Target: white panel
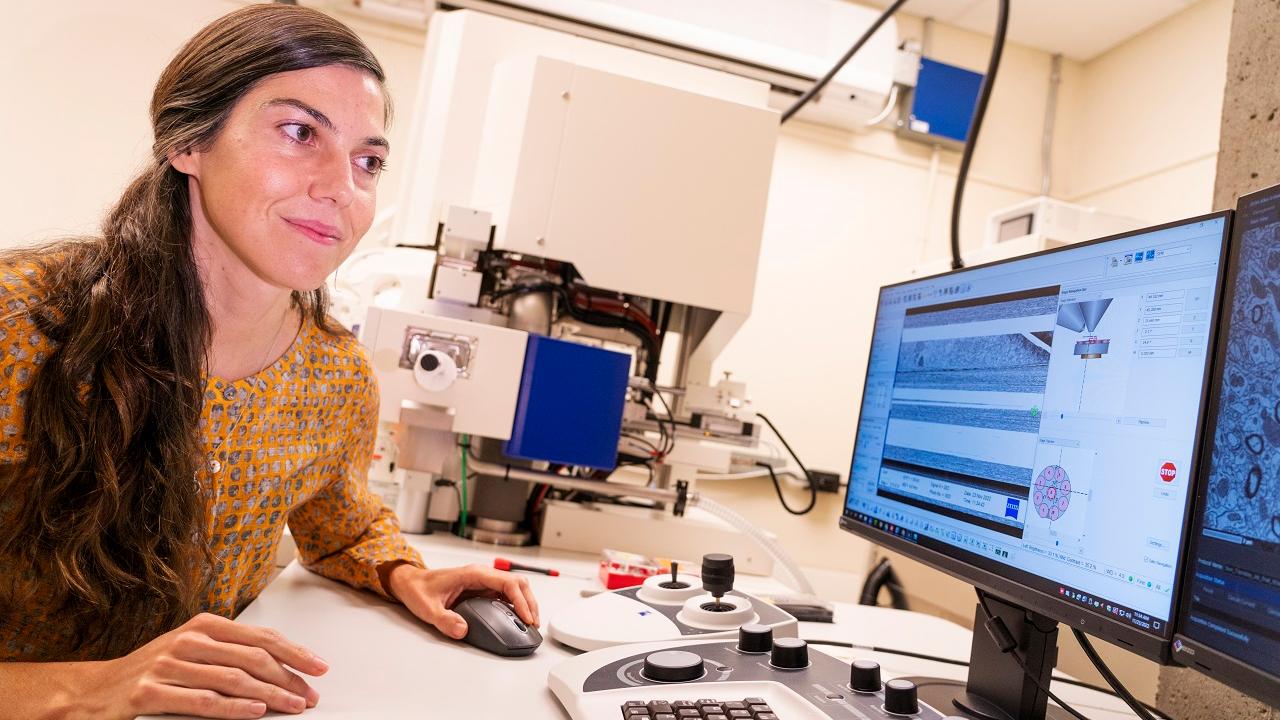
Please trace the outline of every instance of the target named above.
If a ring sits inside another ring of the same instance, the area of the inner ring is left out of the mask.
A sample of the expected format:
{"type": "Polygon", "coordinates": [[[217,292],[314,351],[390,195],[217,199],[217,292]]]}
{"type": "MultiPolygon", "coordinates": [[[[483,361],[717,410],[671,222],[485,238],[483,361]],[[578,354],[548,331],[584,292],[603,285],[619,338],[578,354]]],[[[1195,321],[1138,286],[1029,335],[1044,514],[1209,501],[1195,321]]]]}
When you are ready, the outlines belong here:
{"type": "Polygon", "coordinates": [[[745,315],[750,309],[778,123],[775,112],[546,58],[524,61],[535,70],[505,69],[496,83],[483,146],[496,149],[482,153],[476,198],[481,207],[494,211],[497,227],[495,247],[572,262],[592,286],[745,315]],[[515,90],[504,81],[525,78],[533,91],[515,90]],[[524,138],[517,154],[510,151],[510,137],[524,138]],[[520,165],[513,177],[510,164],[520,165]]]}
{"type": "Polygon", "coordinates": [[[452,431],[506,440],[510,438],[527,342],[527,333],[498,326],[373,307],[360,338],[369,349],[380,386],[380,420],[398,423],[405,402],[451,411],[452,431]],[[475,351],[470,360],[468,377],[460,377],[447,389],[437,392],[427,392],[415,384],[413,371],[399,366],[407,329],[411,327],[476,338],[475,351]]]}
{"type": "Polygon", "coordinates": [[[443,206],[469,205],[494,68],[505,59],[543,55],[592,66],[736,102],[765,107],[770,97],[765,84],[696,66],[529,25],[469,11],[434,12],[430,23],[407,154],[396,165],[405,169],[392,236],[393,244],[423,245],[433,243],[443,206]]]}

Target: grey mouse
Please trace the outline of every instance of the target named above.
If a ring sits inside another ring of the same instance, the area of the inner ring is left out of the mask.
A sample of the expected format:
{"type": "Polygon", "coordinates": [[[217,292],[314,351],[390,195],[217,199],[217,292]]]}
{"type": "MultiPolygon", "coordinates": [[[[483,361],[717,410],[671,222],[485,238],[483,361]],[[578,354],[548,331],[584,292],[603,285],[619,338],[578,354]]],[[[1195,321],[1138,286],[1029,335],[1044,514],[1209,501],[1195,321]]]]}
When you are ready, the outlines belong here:
{"type": "Polygon", "coordinates": [[[543,641],[537,628],[526,624],[521,621],[511,606],[500,600],[484,597],[472,597],[459,602],[452,609],[466,620],[468,628],[464,641],[483,650],[502,656],[525,656],[533,653],[543,641]]]}

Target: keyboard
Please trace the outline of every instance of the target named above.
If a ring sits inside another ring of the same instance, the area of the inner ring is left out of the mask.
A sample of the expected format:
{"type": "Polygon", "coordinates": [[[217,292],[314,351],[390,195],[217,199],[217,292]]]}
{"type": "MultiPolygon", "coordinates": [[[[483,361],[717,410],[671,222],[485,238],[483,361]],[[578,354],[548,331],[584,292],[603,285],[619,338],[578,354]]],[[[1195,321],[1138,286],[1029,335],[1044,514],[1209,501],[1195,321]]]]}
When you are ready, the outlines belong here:
{"type": "Polygon", "coordinates": [[[748,697],[740,700],[723,701],[711,699],[683,700],[633,700],[625,702],[621,707],[623,720],[780,720],[778,716],[762,697],[748,697]]]}

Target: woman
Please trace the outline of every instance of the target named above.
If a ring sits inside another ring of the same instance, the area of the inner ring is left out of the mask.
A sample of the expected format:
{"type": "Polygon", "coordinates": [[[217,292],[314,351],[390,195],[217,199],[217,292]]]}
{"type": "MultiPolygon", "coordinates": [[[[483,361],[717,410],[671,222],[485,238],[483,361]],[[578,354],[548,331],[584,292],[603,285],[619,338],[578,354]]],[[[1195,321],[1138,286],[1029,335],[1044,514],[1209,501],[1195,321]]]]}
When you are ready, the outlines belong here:
{"type": "Polygon", "coordinates": [[[157,82],[152,102],[153,159],[106,217],[102,237],[7,253],[0,266],[0,660],[0,700],[6,717],[125,717],[153,713],[183,713],[222,718],[258,717],[268,710],[299,713],[319,699],[299,674],[325,673],[325,662],[274,632],[229,621],[267,585],[275,546],[288,521],[304,564],[313,571],[404,603],[414,614],[454,639],[467,634],[464,620],[447,609],[466,592],[503,594],[526,622],[538,623],[538,609],[524,579],[477,566],[429,570],[400,535],[393,515],[369,494],[365,482],[376,427],[378,393],[368,360],[356,340],[326,319],[323,280],[347,257],[373,220],[376,188],[390,148],[383,136],[390,110],[378,61],[348,28],[316,11],[285,5],[255,5],[232,13],[208,25],[177,54],[157,82]]]}

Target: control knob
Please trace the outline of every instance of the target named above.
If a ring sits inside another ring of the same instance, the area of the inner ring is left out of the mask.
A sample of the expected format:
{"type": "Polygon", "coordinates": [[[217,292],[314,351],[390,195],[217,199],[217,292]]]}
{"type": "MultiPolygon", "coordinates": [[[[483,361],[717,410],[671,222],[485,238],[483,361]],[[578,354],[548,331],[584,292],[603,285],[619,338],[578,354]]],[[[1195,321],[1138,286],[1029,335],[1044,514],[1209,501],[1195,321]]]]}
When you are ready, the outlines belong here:
{"type": "Polygon", "coordinates": [[[704,673],[703,660],[699,655],[685,651],[668,650],[655,652],[645,656],[642,673],[648,679],[659,682],[688,682],[696,680],[702,677],[704,673]]]}
{"type": "Polygon", "coordinates": [[[884,683],[884,708],[886,712],[899,715],[911,715],[919,712],[919,706],[917,698],[917,687],[914,682],[899,678],[884,683]]]}
{"type": "Polygon", "coordinates": [[[875,693],[881,689],[881,674],[879,665],[876,661],[858,659],[852,662],[850,676],[850,686],[854,691],[864,693],[875,693]]]}
{"type": "Polygon", "coordinates": [[[713,553],[702,556],[701,577],[704,590],[718,599],[732,590],[735,578],[735,570],[733,557],[727,554],[713,553]]]}
{"type": "Polygon", "coordinates": [[[806,668],[809,664],[807,649],[807,644],[804,640],[796,638],[779,638],[773,641],[770,663],[776,668],[789,670],[806,668]]]}
{"type": "Polygon", "coordinates": [[[773,646],[772,628],[754,623],[750,623],[741,626],[739,630],[738,648],[741,652],[761,654],[770,652],[773,646]]]}

